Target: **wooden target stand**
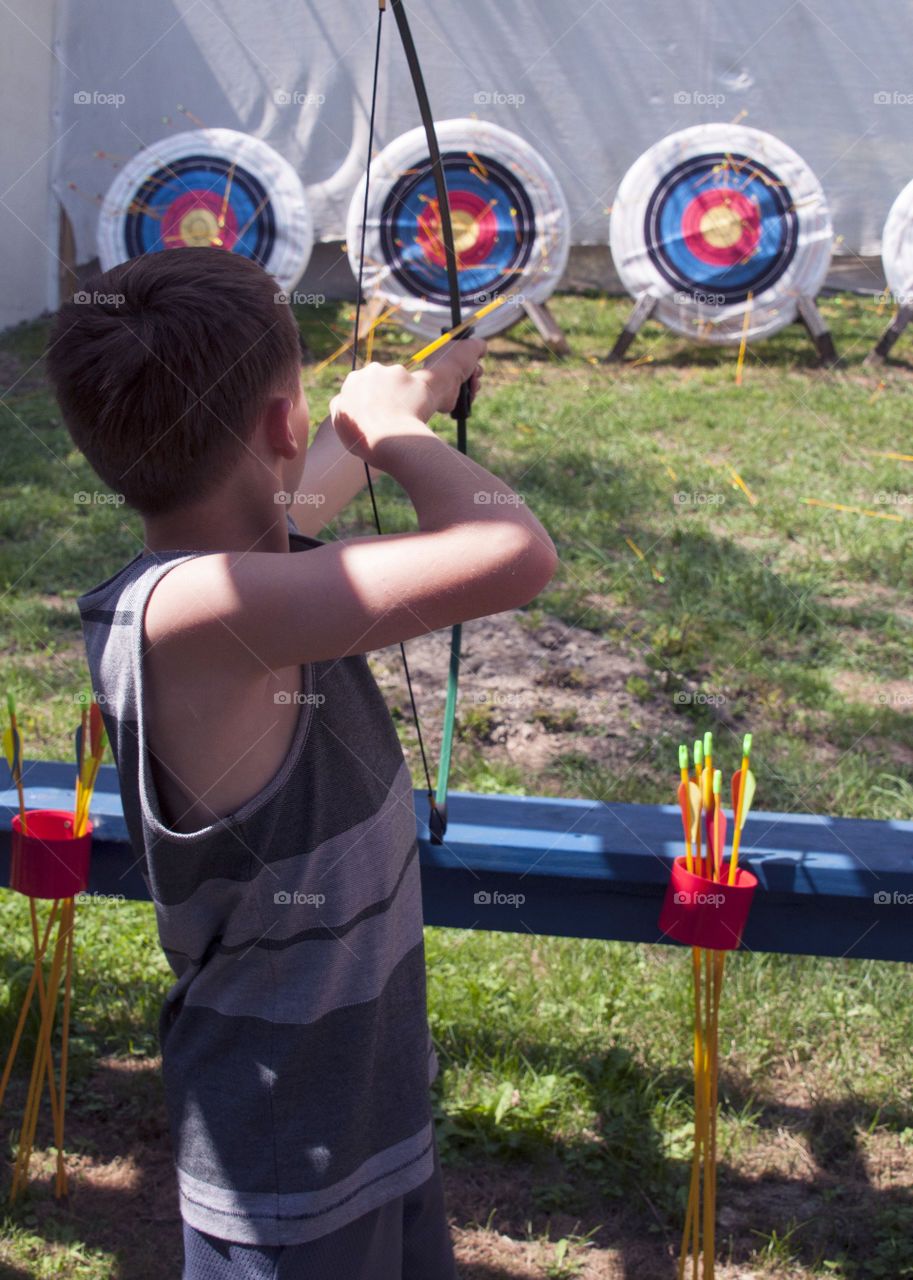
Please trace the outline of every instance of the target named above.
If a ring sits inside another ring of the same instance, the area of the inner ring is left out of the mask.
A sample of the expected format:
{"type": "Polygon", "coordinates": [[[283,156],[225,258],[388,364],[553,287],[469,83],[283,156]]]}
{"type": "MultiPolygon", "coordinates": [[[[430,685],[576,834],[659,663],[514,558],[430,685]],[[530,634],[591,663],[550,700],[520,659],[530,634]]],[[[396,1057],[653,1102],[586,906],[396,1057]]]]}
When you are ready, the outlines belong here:
{"type": "Polygon", "coordinates": [[[875,347],[866,357],[863,364],[870,367],[882,365],[893,347],[904,331],[913,319],[913,304],[905,304],[900,306],[895,316],[882,335],[875,347]]]}
{"type": "MultiPolygon", "coordinates": [[[[534,325],[546,348],[554,355],[562,357],[571,353],[571,347],[566,336],[549,310],[547,304],[523,300],[521,304],[524,313],[534,325]]],[[[376,294],[365,302],[362,308],[355,340],[360,343],[368,337],[388,309],[387,305],[380,295],[376,294]]],[[[508,332],[518,321],[515,320],[504,332],[508,332]]],[[[353,337],[350,333],[350,344],[353,337]]]]}
{"type": "MultiPolygon", "coordinates": [[[[797,300],[798,312],[797,320],[804,325],[811,339],[822,365],[832,367],[839,363],[839,358],[829,329],[813,297],[799,295],[797,300]]],[[[603,363],[615,363],[621,361],[640,329],[652,315],[659,301],[655,295],[645,293],[637,300],[622,330],[608,355],[603,358],[603,363]]],[[[901,309],[907,313],[906,325],[913,317],[913,307],[901,309]]],[[[903,325],[891,341],[890,346],[902,330],[903,325]]]]}

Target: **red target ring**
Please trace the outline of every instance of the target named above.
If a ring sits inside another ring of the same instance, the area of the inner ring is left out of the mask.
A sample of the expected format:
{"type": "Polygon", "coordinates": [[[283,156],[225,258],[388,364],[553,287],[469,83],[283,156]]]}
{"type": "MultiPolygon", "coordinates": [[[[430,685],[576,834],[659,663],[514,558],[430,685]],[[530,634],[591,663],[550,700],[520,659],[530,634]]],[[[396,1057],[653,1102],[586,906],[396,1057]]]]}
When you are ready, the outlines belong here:
{"type": "Polygon", "coordinates": [[[723,187],[699,193],[686,207],[682,215],[682,231],[687,248],[699,260],[714,266],[729,266],[746,261],[755,251],[760,240],[761,228],[760,212],[750,199],[734,189],[723,187]]]}
{"type": "Polygon", "coordinates": [[[237,240],[237,220],[231,205],[219,193],[203,190],[192,190],[183,193],[173,200],[163,215],[162,224],[162,238],[166,248],[195,247],[219,247],[231,252],[237,240]]]}
{"type": "Polygon", "coordinates": [[[188,247],[214,247],[253,260],[274,276],[281,289],[292,289],[306,265],[314,240],[311,219],[302,182],[291,165],[269,145],[247,134],[227,129],[201,129],[178,133],[142,150],[121,168],[103,202],[98,225],[98,251],[103,270],[144,254],[188,247]]]}
{"type": "MultiPolygon", "coordinates": [[[[486,201],[473,191],[458,190],[448,192],[456,255],[460,269],[484,263],[489,257],[498,237],[498,224],[492,201],[486,201]]],[[[427,261],[441,267],[447,266],[442,241],[438,201],[430,200],[417,220],[417,241],[427,261]]]]}

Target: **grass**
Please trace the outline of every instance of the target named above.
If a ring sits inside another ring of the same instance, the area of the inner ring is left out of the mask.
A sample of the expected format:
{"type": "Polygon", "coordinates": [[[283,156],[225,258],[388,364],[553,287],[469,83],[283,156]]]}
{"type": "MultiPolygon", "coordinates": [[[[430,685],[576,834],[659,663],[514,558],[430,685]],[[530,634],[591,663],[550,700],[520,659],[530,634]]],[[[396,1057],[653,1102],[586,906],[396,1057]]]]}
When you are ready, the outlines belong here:
{"type": "MultiPolygon", "coordinates": [[[[628,311],[626,300],[561,296],[552,307],[575,352],[557,363],[524,327],[493,342],[483,391],[470,422],[470,450],[510,479],[557,539],[562,569],[528,615],[531,629],[549,615],[637,661],[626,691],[662,730],[630,730],[631,768],[622,776],[584,748],[564,749],[575,716],[544,701],[530,716],[555,744],[548,765],[534,773],[484,745],[494,717],[490,703],[463,708],[452,783],[476,791],[517,790],[645,802],[668,801],[675,781],[674,746],[712,727],[729,757],[745,729],[754,731],[759,807],[894,819],[913,814],[913,721],[909,679],[913,543],[908,534],[911,464],[883,455],[908,452],[913,383],[902,355],[878,375],[861,364],[888,320],[870,301],[840,296],[821,304],[845,363],[836,372],[817,369],[802,331],[790,329],[748,351],[743,387],[734,386],[735,352],[695,347],[648,324],[622,367],[601,364],[628,311]],[[809,498],[902,516],[897,522],[809,504],[809,498]]],[[[503,1165],[527,1186],[532,1234],[553,1215],[571,1215],[561,1239],[585,1239],[606,1222],[619,1242],[653,1239],[660,1254],[677,1248],[693,1122],[687,964],[676,952],[617,943],[428,930],[429,1007],[442,1070],[435,1092],[442,1151],[450,1167],[503,1165]]],[[[909,1063],[913,977],[907,965],[739,954],[727,965],[722,1046],[719,1256],[766,1277],[913,1278],[913,1115],[909,1063]]],[[[17,695],[29,757],[69,758],[76,693],[87,681],[74,598],[139,550],[136,518],[113,503],[70,444],[40,371],[44,326],[37,323],[0,338],[4,394],[0,417],[0,634],[4,685],[17,695]]],[[[146,1064],[155,1059],[157,1009],[169,982],[148,905],[87,906],[79,916],[70,1077],[72,1114],[103,1118],[107,1095],[94,1084],[102,1057],[146,1064]]],[[[7,1219],[0,1245],[0,1276],[132,1276],[97,1225],[55,1210],[39,1183],[7,1219]]],[[[20,898],[0,893],[0,1044],[8,1043],[29,974],[30,940],[20,898]]],[[[298,315],[317,359],[333,349],[346,329],[348,307],[338,303],[298,315]]],[[[321,417],[343,371],[332,367],[307,383],[314,419],[321,417]]],[[[391,484],[379,484],[385,528],[409,528],[409,511],[391,484]]],[[[392,328],[381,329],[374,357],[399,360],[414,345],[392,328]]],[[[151,1084],[123,1112],[135,1127],[160,1104],[151,1084]]],[[[368,502],[361,497],[333,533],[368,532],[368,502]]],[[[554,1253],[553,1274],[573,1274],[584,1254],[573,1243],[554,1253]]],[[[14,1098],[24,1098],[25,1068],[14,1075],[14,1098]]],[[[400,719],[407,751],[414,735],[400,719]]]]}

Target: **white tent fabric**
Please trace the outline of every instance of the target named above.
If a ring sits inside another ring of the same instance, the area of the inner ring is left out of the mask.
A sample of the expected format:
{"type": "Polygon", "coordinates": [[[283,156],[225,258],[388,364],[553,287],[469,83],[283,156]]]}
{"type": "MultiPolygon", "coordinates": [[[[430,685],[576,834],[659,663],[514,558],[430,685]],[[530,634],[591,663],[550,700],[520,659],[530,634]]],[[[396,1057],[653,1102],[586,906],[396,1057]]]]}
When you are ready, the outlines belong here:
{"type": "MultiPolygon", "coordinates": [[[[512,130],[536,147],[553,169],[569,201],[572,243],[607,245],[610,203],[626,170],[642,152],[668,133],[708,121],[739,122],[775,134],[800,154],[821,181],[838,237],[837,254],[878,255],[887,211],[913,174],[913,84],[909,64],[913,11],[896,0],[733,0],[725,6],[705,0],[611,0],[462,1],[406,0],[436,117],[474,115],[512,130]]],[[[114,176],[111,160],[97,158],[100,151],[128,158],[169,131],[201,125],[242,130],[268,142],[295,167],[305,185],[318,241],[343,238],[349,199],[364,170],[377,1],[252,0],[166,0],[150,5],[131,0],[59,0],[54,189],[74,225],[78,262],[94,257],[97,204],[84,196],[104,192],[114,176]]],[[[394,22],[384,22],[377,143],[379,149],[419,122],[394,22]]]]}

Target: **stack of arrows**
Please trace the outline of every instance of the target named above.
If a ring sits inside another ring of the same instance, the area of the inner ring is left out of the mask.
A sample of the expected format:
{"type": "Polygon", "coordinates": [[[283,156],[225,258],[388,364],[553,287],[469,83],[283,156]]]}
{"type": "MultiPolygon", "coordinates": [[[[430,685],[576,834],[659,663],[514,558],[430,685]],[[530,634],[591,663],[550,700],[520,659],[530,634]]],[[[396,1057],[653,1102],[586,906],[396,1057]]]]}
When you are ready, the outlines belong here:
{"type": "Polygon", "coordinates": [[[74,813],[74,839],[83,836],[88,821],[89,807],[105,746],[105,730],[98,704],[93,700],[89,708],[87,696],[84,701],[80,726],[76,730],[75,738],[77,771],[76,798],[74,813]],[[85,755],[87,721],[89,732],[89,756],[85,755]]]}
{"type": "MultiPolygon", "coordinates": [[[[677,1280],[683,1280],[691,1247],[694,1279],[713,1280],[715,1247],[716,1163],[718,1072],[718,1032],[720,1000],[726,952],[693,946],[692,953],[694,1000],[695,1139],[689,1195],[677,1280]]],[[[680,783],[678,791],[685,837],[687,871],[714,883],[733,885],[736,880],[741,833],[754,796],[755,779],[749,767],[752,737],[745,734],[741,767],[732,777],[733,834],[731,855],[727,866],[724,857],[728,821],[722,807],[722,773],[713,768],[712,733],[694,743],[694,773],[689,777],[688,749],[684,745],[679,748],[680,783]]]]}
{"type": "MultiPolygon", "coordinates": [[[[54,899],[43,932],[39,928],[35,897],[29,897],[34,956],[33,970],[0,1084],[1,1106],[34,994],[37,988],[40,1011],[40,1025],[11,1190],[11,1202],[25,1189],[44,1079],[48,1080],[57,1156],[55,1194],[61,1200],[68,1194],[63,1152],[69,1020],[71,991],[75,907],[74,898],[54,899]],[[64,988],[59,1089],[55,1083],[51,1044],[61,980],[64,988]],[[49,978],[45,986],[43,963],[55,921],[58,925],[49,978]]],[[[73,838],[85,835],[91,798],[105,746],[105,731],[97,705],[85,698],[81,724],[76,734],[77,775],[73,825],[73,838]],[[84,749],[88,721],[90,752],[86,759],[84,749]]],[[[22,746],[12,694],[7,697],[11,725],[4,734],[4,749],[18,794],[21,832],[24,839],[28,832],[22,777],[22,746]]]]}

